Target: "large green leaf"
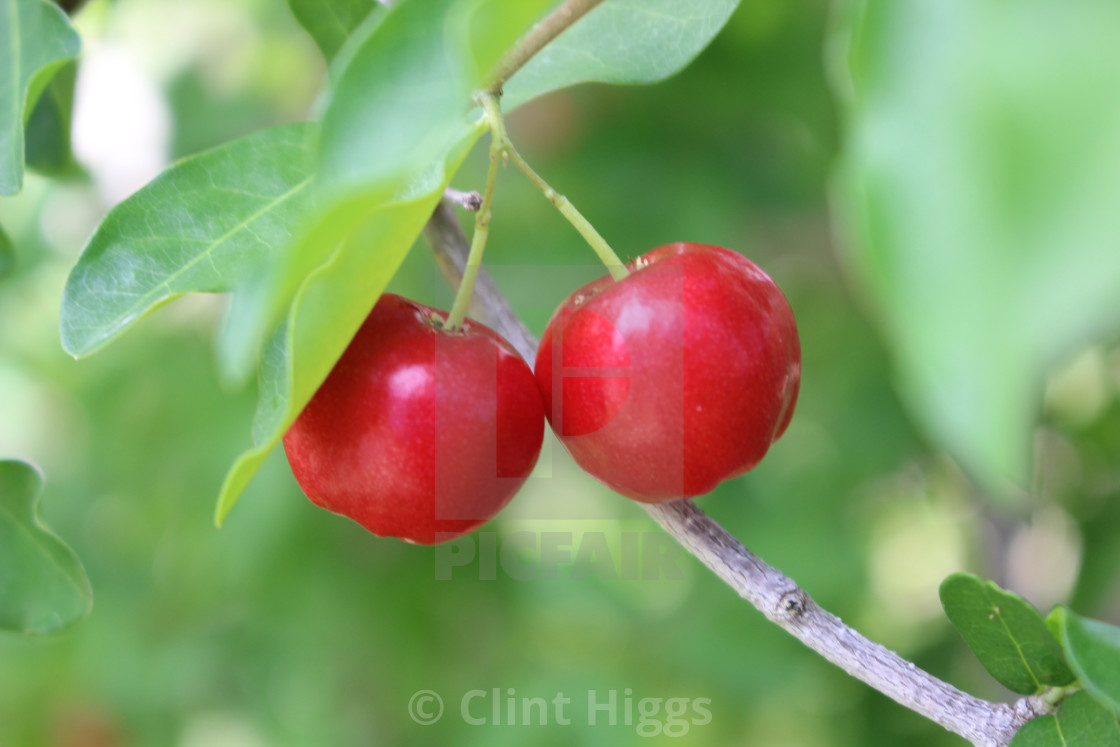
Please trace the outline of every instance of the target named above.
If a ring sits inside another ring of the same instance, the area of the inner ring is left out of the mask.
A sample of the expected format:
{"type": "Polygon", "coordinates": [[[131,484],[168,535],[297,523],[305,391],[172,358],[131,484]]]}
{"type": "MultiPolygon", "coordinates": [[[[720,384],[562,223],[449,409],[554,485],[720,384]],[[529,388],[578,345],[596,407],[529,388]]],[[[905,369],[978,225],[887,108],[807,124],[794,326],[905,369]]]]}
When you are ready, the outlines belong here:
{"type": "Polygon", "coordinates": [[[353,197],[324,214],[287,260],[291,273],[272,276],[277,286],[267,290],[256,309],[266,308],[284,295],[282,289],[297,276],[301,261],[324,255],[327,259],[309,272],[298,286],[284,322],[275,331],[261,355],[259,401],[253,429],[253,447],[240,456],[227,474],[216,508],[216,522],[220,525],[249,481],[327,376],[421,232],[448,183],[480,133],[476,128],[458,143],[445,160],[426,170],[390,203],[379,202],[377,194],[353,197]]]}
{"type": "Polygon", "coordinates": [[[76,56],[80,48],[80,39],[63,12],[54,4],[45,0],[0,0],[0,195],[17,194],[22,187],[24,158],[24,126],[26,118],[51,76],[63,62],[76,56]]]}
{"type": "Polygon", "coordinates": [[[355,29],[372,13],[380,14],[386,11],[385,6],[375,0],[288,0],[291,11],[301,25],[313,39],[328,62],[332,60],[355,29]]]}
{"type": "Polygon", "coordinates": [[[69,61],[55,74],[31,111],[26,128],[25,154],[27,167],[51,176],[63,176],[78,170],[72,155],[71,146],[71,124],[74,92],[77,73],[77,62],[69,61]]]}
{"type": "Polygon", "coordinates": [[[419,172],[436,162],[462,137],[475,89],[505,51],[524,33],[553,0],[408,0],[395,4],[390,12],[348,57],[323,120],[321,174],[324,190],[331,194],[363,193],[390,199],[408,174],[419,172]]]}
{"type": "Polygon", "coordinates": [[[946,578],[940,588],[940,599],[948,617],[979,661],[995,679],[1014,692],[1029,694],[1040,692],[1047,686],[1066,686],[1075,679],[1065,661],[1061,647],[1037,610],[1023,598],[973,574],[957,573],[946,578]]]}
{"type": "Polygon", "coordinates": [[[52,633],[73,624],[87,615],[92,605],[92,593],[88,579],[80,562],[71,549],[40,523],[35,506],[43,482],[39,473],[28,464],[13,460],[0,460],[0,629],[32,634],[52,633]]]}
{"type": "Polygon", "coordinates": [[[1063,607],[1058,607],[1051,614],[1051,621],[1058,630],[1067,657],[1082,686],[1099,701],[1109,707],[1115,714],[1120,714],[1120,627],[1082,617],[1063,607]]]}
{"type": "Polygon", "coordinates": [[[504,105],[508,110],[545,93],[583,82],[602,82],[618,84],[650,83],[666,78],[682,69],[703,50],[724,25],[740,0],[606,0],[555,39],[515,74],[505,87],[504,105]]]}
{"type": "Polygon", "coordinates": [[[74,355],[87,355],[112,340],[132,323],[161,304],[190,291],[229,291],[248,278],[263,272],[271,256],[297,232],[307,212],[312,190],[314,125],[294,124],[263,130],[232,143],[181,161],[110,211],[84,249],[64,288],[61,318],[63,347],[74,355]]]}
{"type": "Polygon", "coordinates": [[[1120,747],[1120,725],[1115,714],[1102,706],[1085,692],[1076,692],[1064,700],[1057,714],[1039,717],[1025,723],[1010,743],[1010,747],[1120,747]]]}
{"type": "Polygon", "coordinates": [[[852,263],[876,307],[896,360],[901,390],[927,430],[993,493],[1013,493],[1008,484],[1025,485],[1029,477],[1030,440],[1044,376],[1062,356],[1120,324],[1120,210],[1120,60],[1114,41],[1120,37],[1120,4],[1090,0],[1024,0],[1016,2],[957,0],[858,0],[850,17],[849,136],[837,188],[839,216],[848,236],[852,263]]]}

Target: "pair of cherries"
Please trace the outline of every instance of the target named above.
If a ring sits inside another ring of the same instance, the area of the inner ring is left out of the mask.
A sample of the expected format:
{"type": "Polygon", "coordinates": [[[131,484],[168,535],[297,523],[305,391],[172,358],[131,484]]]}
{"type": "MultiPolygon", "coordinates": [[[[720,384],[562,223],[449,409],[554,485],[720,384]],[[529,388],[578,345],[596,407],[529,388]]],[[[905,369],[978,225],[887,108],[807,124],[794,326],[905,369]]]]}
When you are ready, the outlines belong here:
{"type": "Polygon", "coordinates": [[[538,459],[546,416],[558,437],[582,468],[617,492],[642,502],[658,503],[707,493],[723,480],[750,471],[789,424],[800,381],[800,347],[791,307],[770,277],[739,253],[708,245],[678,243],[657,248],[627,265],[632,274],[617,282],[606,276],[575,291],[555,312],[542,337],[534,372],[502,336],[470,319],[454,332],[442,328],[447,314],[389,293],[382,296],[320,389],[283,438],[293,473],[306,495],[318,505],[357,521],[375,534],[429,545],[468,533],[494,516],[522,486],[538,459]]]}

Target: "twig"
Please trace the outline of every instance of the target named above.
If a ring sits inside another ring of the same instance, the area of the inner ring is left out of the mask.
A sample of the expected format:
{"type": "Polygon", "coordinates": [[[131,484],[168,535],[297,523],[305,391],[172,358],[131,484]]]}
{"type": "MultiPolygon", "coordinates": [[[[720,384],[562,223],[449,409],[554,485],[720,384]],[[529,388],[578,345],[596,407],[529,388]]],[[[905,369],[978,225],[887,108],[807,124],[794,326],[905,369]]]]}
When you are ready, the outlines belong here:
{"type": "MultiPolygon", "coordinates": [[[[642,505],[650,516],[686,549],[765,616],[855,678],[979,747],[1005,747],[1025,721],[1054,709],[1039,698],[1023,698],[1014,705],[989,702],[963,692],[924,671],[844,624],[839,618],[820,607],[790,579],[758,557],[688,499],[660,505],[642,505]]],[[[534,361],[538,343],[485,270],[480,273],[471,307],[473,315],[503,335],[527,361],[534,361]]],[[[424,230],[441,270],[454,287],[458,285],[468,253],[468,243],[452,208],[441,202],[424,230]]]]}
{"type": "Polygon", "coordinates": [[[443,198],[468,211],[476,212],[482,207],[482,197],[478,191],[461,191],[448,187],[444,192],[443,198]]]}
{"type": "Polygon", "coordinates": [[[482,89],[498,96],[506,82],[540,50],[584,15],[602,2],[602,0],[567,0],[548,16],[539,22],[523,37],[514,45],[482,89]]]}
{"type": "MultiPolygon", "coordinates": [[[[424,236],[432,248],[438,266],[452,288],[457,288],[461,280],[469,250],[469,244],[462,227],[453,210],[446,202],[441,201],[424,230],[424,236]]],[[[495,309],[510,309],[508,302],[497,287],[489,273],[482,269],[477,279],[470,306],[470,315],[479,320],[496,318],[495,309]]],[[[526,360],[532,362],[538,342],[517,315],[511,312],[502,314],[500,332],[526,360]]]]}

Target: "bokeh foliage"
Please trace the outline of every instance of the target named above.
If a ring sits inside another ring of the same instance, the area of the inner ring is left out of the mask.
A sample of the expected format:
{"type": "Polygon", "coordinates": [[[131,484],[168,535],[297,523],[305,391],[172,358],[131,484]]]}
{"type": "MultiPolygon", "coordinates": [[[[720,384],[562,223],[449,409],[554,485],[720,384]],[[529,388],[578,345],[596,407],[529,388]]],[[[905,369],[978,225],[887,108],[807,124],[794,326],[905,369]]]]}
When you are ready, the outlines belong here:
{"type": "MultiPolygon", "coordinates": [[[[221,532],[211,526],[212,500],[231,458],[245,445],[256,393],[219,387],[213,336],[224,310],[219,299],[195,298],[158,311],[108,350],[77,364],[58,348],[57,323],[63,281],[85,237],[102,207],[89,183],[50,184],[31,176],[21,197],[0,202],[0,220],[16,246],[11,276],[0,277],[0,455],[33,459],[45,471],[44,518],[82,557],[98,598],[92,617],[63,637],[48,641],[0,637],[0,746],[81,743],[211,745],[484,744],[488,745],[747,744],[834,747],[874,744],[955,745],[961,742],[860,685],[794,643],[684,556],[681,579],[576,578],[568,565],[555,578],[482,580],[477,564],[437,581],[434,551],[376,539],[302,499],[279,453],[268,461],[221,532]],[[525,697],[631,688],[636,697],[710,697],[713,722],[679,738],[645,739],[631,727],[471,727],[458,718],[458,698],[473,688],[512,688],[525,697]],[[420,688],[441,692],[449,710],[437,726],[419,727],[408,718],[408,699],[420,688]]],[[[832,165],[860,130],[843,129],[826,72],[850,22],[823,0],[743,2],[712,46],[680,76],[643,88],[581,87],[547,97],[511,115],[511,135],[541,173],[574,201],[627,259],[670,240],[703,241],[738,248],[768,270],[785,290],[798,317],[804,351],[803,395],[793,425],[758,471],[723,486],[701,504],[750,546],[851,623],[943,677],[980,695],[1003,698],[940,613],[937,584],[949,573],[966,567],[1021,593],[1041,608],[1070,599],[1085,614],[1116,620],[1120,542],[1116,454],[1120,444],[1120,357],[1107,338],[1086,349],[1048,386],[1031,495],[1012,512],[992,505],[913,419],[896,394],[900,347],[866,286],[846,282],[847,255],[832,238],[828,197],[832,165]]],[[[173,156],[181,157],[307,113],[325,69],[316,49],[280,2],[95,2],[80,19],[84,35],[145,49],[174,113],[173,156]],[[153,52],[152,33],[187,39],[153,52]]],[[[601,272],[574,232],[518,174],[501,175],[488,258],[501,284],[536,331],[572,286],[601,272]]],[[[638,509],[580,475],[554,444],[538,475],[493,528],[499,541],[518,532],[601,532],[613,543],[625,532],[656,532],[638,509]]],[[[445,307],[449,297],[421,244],[405,258],[391,289],[445,307]]],[[[453,183],[462,189],[481,185],[486,154],[476,148],[453,183]]],[[[889,28],[864,26],[864,41],[889,40],[889,28]]],[[[895,52],[919,68],[921,45],[895,52]]]]}

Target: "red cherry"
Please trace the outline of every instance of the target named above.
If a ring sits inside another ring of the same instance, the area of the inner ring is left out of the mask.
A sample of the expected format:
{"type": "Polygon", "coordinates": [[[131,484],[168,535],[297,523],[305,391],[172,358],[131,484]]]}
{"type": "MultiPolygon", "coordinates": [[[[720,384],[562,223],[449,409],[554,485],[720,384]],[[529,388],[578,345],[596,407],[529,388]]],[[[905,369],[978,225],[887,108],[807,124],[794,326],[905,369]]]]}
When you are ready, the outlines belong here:
{"type": "Polygon", "coordinates": [[[655,249],[629,264],[631,275],[617,282],[605,276],[570,295],[552,317],[542,339],[534,368],[551,425],[574,458],[587,472],[620,493],[643,502],[657,503],[708,493],[721,481],[750,471],[788,426],[798,394],[800,378],[800,349],[794,317],[786,299],[768,275],[742,255],[724,248],[679,242],[655,249]]]}
{"type": "Polygon", "coordinates": [[[468,319],[457,332],[447,332],[440,327],[447,314],[391,294],[383,294],[335,367],[284,437],[284,447],[296,479],[312,503],[355,520],[375,534],[398,537],[414,543],[431,544],[470,532],[494,516],[522,485],[538,459],[544,431],[543,405],[532,371],[507,342],[491,329],[468,319]]]}

